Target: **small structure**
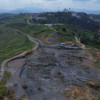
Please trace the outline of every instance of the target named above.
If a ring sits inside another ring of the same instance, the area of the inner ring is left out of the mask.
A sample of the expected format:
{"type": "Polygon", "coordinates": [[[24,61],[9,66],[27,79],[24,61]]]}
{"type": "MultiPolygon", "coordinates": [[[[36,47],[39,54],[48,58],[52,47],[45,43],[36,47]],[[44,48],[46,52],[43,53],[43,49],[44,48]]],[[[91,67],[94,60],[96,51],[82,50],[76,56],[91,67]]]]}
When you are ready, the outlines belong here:
{"type": "Polygon", "coordinates": [[[69,12],[68,9],[67,10],[66,8],[62,11],[68,13],[69,12]]]}
{"type": "Polygon", "coordinates": [[[44,20],[47,18],[45,17],[37,17],[36,20],[41,20],[39,19],[44,20]]]}
{"type": "Polygon", "coordinates": [[[45,24],[46,26],[51,27],[53,25],[51,24],[45,24]]]}
{"type": "Polygon", "coordinates": [[[72,12],[72,16],[79,18],[81,17],[79,15],[78,16],[76,12],[72,12]]]}

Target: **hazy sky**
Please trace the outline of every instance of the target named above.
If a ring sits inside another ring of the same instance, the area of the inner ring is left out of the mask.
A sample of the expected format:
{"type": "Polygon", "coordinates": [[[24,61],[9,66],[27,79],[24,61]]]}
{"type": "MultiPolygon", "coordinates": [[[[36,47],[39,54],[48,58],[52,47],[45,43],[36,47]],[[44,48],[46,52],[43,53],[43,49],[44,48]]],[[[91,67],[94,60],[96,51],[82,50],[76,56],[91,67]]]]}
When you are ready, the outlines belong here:
{"type": "Polygon", "coordinates": [[[70,8],[83,9],[100,10],[100,0],[0,0],[0,9],[10,9],[12,10],[18,8],[31,7],[44,8],[53,9],[57,9],[59,5],[60,7],[60,9],[65,8],[70,8]]]}

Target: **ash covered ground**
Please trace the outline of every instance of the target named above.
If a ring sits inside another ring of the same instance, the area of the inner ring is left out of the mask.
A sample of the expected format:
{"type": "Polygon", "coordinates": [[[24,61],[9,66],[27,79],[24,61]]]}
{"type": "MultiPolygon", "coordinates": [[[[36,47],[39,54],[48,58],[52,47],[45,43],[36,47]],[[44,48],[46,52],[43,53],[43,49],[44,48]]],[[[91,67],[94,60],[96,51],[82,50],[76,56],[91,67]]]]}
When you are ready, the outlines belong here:
{"type": "Polygon", "coordinates": [[[15,93],[16,97],[20,97],[26,94],[29,99],[30,100],[62,100],[65,98],[63,94],[63,91],[67,90],[72,86],[77,86],[91,80],[95,80],[100,78],[100,70],[96,69],[95,68],[86,66],[83,62],[84,62],[85,56],[84,50],[71,50],[70,48],[70,50],[62,48],[58,49],[59,48],[52,48],[44,46],[43,47],[41,46],[31,54],[31,55],[24,58],[22,58],[16,59],[8,63],[7,71],[11,72],[11,76],[6,85],[9,89],[13,89],[15,93]]]}

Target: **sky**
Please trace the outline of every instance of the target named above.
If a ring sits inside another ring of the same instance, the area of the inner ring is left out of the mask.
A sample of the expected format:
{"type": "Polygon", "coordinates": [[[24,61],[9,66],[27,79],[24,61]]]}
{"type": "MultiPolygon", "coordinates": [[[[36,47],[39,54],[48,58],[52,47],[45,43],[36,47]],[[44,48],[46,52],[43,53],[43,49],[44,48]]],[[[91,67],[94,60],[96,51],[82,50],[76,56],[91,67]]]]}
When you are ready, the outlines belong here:
{"type": "Polygon", "coordinates": [[[33,7],[47,9],[53,9],[51,10],[56,9],[54,10],[58,9],[58,5],[60,9],[68,8],[75,9],[80,9],[95,10],[100,10],[100,0],[0,0],[0,9],[2,9],[13,10],[18,8],[33,7]]]}

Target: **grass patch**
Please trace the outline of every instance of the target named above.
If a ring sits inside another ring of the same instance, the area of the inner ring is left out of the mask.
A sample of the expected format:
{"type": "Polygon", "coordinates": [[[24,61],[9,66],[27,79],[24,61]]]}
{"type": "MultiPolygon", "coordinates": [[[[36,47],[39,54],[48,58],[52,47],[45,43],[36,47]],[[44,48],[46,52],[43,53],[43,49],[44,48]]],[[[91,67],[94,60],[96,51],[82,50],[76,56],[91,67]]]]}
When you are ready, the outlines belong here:
{"type": "Polygon", "coordinates": [[[27,38],[29,37],[22,35],[24,34],[19,33],[15,30],[4,26],[0,26],[0,31],[1,29],[0,36],[0,63],[5,59],[6,59],[14,55],[15,53],[18,54],[33,48],[34,45],[36,45],[27,38]]]}
{"type": "MultiPolygon", "coordinates": [[[[27,19],[29,16],[30,15],[24,15],[22,14],[18,15],[14,15],[14,18],[12,14],[12,18],[8,18],[8,20],[5,16],[5,19],[1,21],[0,22],[1,23],[3,24],[0,24],[0,65],[3,61],[3,60],[7,59],[13,56],[21,53],[25,51],[27,51],[33,48],[35,44],[28,39],[28,37],[18,32],[14,29],[7,27],[6,28],[6,24],[8,24],[10,22],[14,23],[15,22],[20,22],[27,23],[27,19]]],[[[6,71],[5,70],[3,78],[0,81],[0,100],[16,100],[14,96],[14,94],[13,90],[10,90],[5,87],[5,85],[8,80],[10,76],[10,73],[6,71]]],[[[28,55],[29,54],[25,55],[28,56],[28,55]]]]}
{"type": "Polygon", "coordinates": [[[6,71],[5,70],[4,75],[0,82],[0,85],[4,85],[7,81],[10,76],[10,73],[6,71]]]}
{"type": "Polygon", "coordinates": [[[5,70],[4,75],[0,82],[0,100],[4,100],[5,98],[9,98],[9,100],[16,100],[14,98],[14,94],[13,90],[8,90],[5,86],[5,85],[8,80],[10,76],[10,73],[6,71],[5,70]]]}

